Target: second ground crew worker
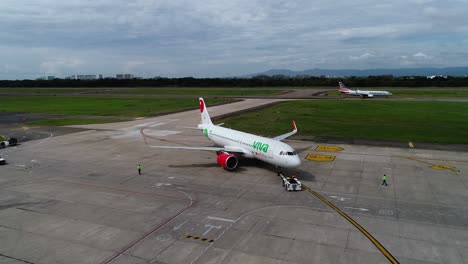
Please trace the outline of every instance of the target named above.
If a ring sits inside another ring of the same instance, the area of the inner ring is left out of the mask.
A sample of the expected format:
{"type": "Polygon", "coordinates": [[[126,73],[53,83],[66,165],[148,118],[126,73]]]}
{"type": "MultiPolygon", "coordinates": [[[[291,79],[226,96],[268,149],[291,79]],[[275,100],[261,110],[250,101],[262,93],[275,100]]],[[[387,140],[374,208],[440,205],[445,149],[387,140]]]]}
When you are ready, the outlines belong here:
{"type": "Polygon", "coordinates": [[[383,179],[382,177],[382,181],[383,181],[381,185],[383,185],[388,186],[386,180],[387,182],[387,177],[384,173],[383,179]]]}
{"type": "Polygon", "coordinates": [[[142,167],[140,164],[137,166],[137,168],[139,175],[141,175],[141,171],[142,167]]]}

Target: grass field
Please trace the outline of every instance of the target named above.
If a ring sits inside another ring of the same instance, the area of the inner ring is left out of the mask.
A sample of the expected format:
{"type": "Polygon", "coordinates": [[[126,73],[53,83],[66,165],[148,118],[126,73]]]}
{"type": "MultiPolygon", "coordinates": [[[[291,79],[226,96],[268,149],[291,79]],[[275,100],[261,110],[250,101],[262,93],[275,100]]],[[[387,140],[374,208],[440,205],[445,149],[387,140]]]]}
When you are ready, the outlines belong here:
{"type": "Polygon", "coordinates": [[[45,94],[62,94],[73,93],[88,92],[99,91],[99,89],[85,88],[0,88],[0,94],[12,94],[16,93],[20,94],[24,93],[45,94]]]}
{"type": "Polygon", "coordinates": [[[126,94],[152,94],[175,95],[185,95],[185,94],[201,96],[211,95],[228,96],[242,96],[265,95],[273,95],[282,93],[287,90],[275,89],[258,89],[253,88],[249,89],[229,88],[220,89],[208,88],[203,89],[197,88],[192,89],[174,88],[170,89],[164,88],[158,88],[156,89],[131,89],[119,91],[109,91],[109,93],[126,94]]]}
{"type": "Polygon", "coordinates": [[[418,102],[376,101],[365,100],[353,101],[331,100],[314,101],[298,101],[283,103],[264,110],[222,120],[225,126],[262,135],[275,136],[291,130],[291,119],[295,119],[299,130],[298,135],[306,135],[379,140],[408,141],[446,143],[459,143],[468,144],[468,103],[458,102],[418,102]]]}
{"type": "Polygon", "coordinates": [[[180,87],[170,88],[164,87],[162,88],[0,88],[0,94],[12,94],[17,93],[21,94],[25,93],[38,94],[58,94],[81,93],[121,94],[166,95],[184,95],[205,96],[209,95],[228,96],[243,96],[266,95],[273,95],[283,93],[287,91],[287,89],[276,89],[272,88],[268,89],[256,88],[186,88],[180,87]]]}
{"type": "MultiPolygon", "coordinates": [[[[41,113],[75,115],[119,116],[133,117],[140,116],[150,116],[179,110],[192,109],[197,108],[199,104],[198,99],[182,98],[173,99],[159,98],[112,98],[90,97],[77,97],[49,96],[31,97],[9,97],[0,104],[0,112],[18,112],[41,113]]],[[[223,103],[228,101],[228,99],[215,98],[206,100],[209,105],[213,105],[223,103]]]]}
{"type": "Polygon", "coordinates": [[[412,89],[390,89],[387,91],[389,91],[394,95],[400,97],[452,97],[457,98],[468,97],[468,89],[426,89],[422,90],[412,89]]]}

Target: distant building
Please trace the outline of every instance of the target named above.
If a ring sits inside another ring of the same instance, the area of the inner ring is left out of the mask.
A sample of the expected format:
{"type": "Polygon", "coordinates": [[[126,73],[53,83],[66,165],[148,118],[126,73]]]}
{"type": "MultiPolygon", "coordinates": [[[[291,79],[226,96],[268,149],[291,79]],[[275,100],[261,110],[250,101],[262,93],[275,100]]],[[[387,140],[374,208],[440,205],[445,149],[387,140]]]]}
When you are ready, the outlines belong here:
{"type": "Polygon", "coordinates": [[[131,79],[135,77],[131,74],[116,74],[116,78],[119,79],[131,79]]]}
{"type": "Polygon", "coordinates": [[[103,75],[101,74],[99,74],[99,79],[103,79],[103,75]]]}
{"type": "Polygon", "coordinates": [[[55,78],[55,76],[43,76],[36,79],[37,80],[54,80],[55,78]]]}
{"type": "Polygon", "coordinates": [[[428,79],[443,78],[446,79],[449,77],[446,75],[434,75],[430,76],[426,76],[427,80],[428,79]]]}
{"type": "Polygon", "coordinates": [[[96,75],[76,75],[76,79],[81,80],[96,80],[96,75]]]}
{"type": "Polygon", "coordinates": [[[65,77],[66,80],[75,80],[76,79],[76,75],[73,75],[65,77]]]}

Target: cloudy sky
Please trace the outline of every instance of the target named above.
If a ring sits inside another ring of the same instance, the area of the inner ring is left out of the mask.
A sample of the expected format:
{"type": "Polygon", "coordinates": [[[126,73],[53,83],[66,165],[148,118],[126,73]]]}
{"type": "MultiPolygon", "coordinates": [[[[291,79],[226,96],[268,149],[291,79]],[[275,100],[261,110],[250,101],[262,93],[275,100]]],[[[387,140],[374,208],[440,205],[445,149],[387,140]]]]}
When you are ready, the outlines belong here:
{"type": "Polygon", "coordinates": [[[468,1],[440,0],[401,0],[383,1],[357,0],[351,1],[297,0],[131,0],[0,0],[0,79],[34,78],[48,74],[62,77],[74,74],[101,74],[114,77],[116,73],[130,73],[145,77],[161,76],[176,77],[188,76],[203,77],[234,76],[281,68],[300,70],[315,68],[348,68],[357,69],[376,68],[468,66],[468,25],[467,21],[468,1]]]}

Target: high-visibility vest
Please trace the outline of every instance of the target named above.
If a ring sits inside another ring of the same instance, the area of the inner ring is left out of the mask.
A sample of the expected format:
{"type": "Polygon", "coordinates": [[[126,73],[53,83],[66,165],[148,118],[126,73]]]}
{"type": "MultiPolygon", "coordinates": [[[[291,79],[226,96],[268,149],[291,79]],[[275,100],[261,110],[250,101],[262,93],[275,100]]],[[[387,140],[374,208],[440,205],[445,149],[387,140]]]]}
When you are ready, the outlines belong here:
{"type": "Polygon", "coordinates": [[[383,178],[382,179],[386,181],[387,180],[387,176],[383,176],[383,178]]]}
{"type": "Polygon", "coordinates": [[[137,166],[137,169],[140,170],[141,170],[142,167],[141,166],[137,166]]]}

